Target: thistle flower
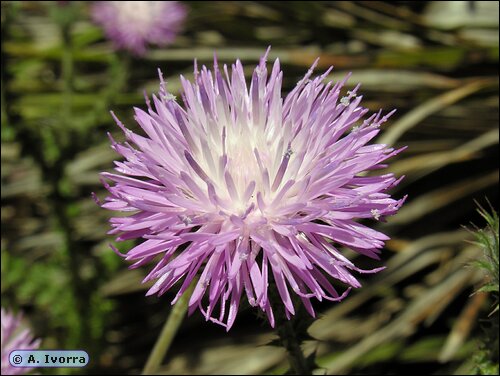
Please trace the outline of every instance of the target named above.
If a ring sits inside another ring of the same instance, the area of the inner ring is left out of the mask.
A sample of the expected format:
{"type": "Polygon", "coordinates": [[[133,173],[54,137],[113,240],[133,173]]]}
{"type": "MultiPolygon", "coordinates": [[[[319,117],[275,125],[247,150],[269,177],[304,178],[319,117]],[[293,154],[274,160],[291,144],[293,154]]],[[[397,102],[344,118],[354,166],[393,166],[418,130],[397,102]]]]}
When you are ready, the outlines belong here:
{"type": "Polygon", "coordinates": [[[100,1],[94,3],[91,9],[92,17],[94,21],[103,27],[107,37],[114,42],[117,49],[126,49],[137,55],[143,55],[146,51],[146,47],[148,43],[160,45],[164,46],[172,43],[175,39],[182,26],[186,16],[186,8],[180,3],[176,1],[124,1],[120,2],[110,1],[100,1]]]}
{"type": "Polygon", "coordinates": [[[22,315],[15,315],[1,308],[1,375],[12,375],[23,374],[31,370],[33,368],[19,368],[11,366],[9,360],[10,353],[15,350],[33,350],[39,348],[40,340],[34,340],[32,335],[29,329],[24,327],[21,322],[22,315]]]}
{"type": "Polygon", "coordinates": [[[142,136],[130,131],[115,117],[129,142],[120,144],[111,139],[113,149],[125,158],[125,162],[115,162],[118,174],[102,173],[103,183],[110,193],[102,205],[106,209],[131,213],[110,220],[118,241],[139,238],[146,240],[127,252],[124,259],[137,261],[130,268],[137,268],[156,259],[157,264],[143,281],[157,280],[146,295],[163,294],[183,279],[173,303],[182,295],[200,270],[201,274],[189,302],[189,314],[199,308],[205,318],[231,329],[242,297],[266,313],[271,325],[275,322],[269,298],[269,288],[277,289],[288,318],[296,312],[290,293],[298,295],[308,312],[314,316],[311,299],[341,301],[350,289],[361,287],[353,272],[375,272],[383,268],[366,271],[359,269],[341,253],[338,246],[345,246],[371,258],[377,258],[387,236],[355,221],[360,218],[380,220],[395,213],[405,200],[394,200],[385,191],[400,182],[391,173],[375,176],[363,176],[361,172],[383,168],[385,160],[399,152],[383,145],[369,143],[379,132],[379,127],[390,115],[375,114],[358,124],[368,110],[359,106],[362,98],[357,93],[359,86],[344,96],[340,93],[347,79],[334,84],[323,82],[331,68],[321,76],[311,79],[316,62],[291,92],[283,100],[281,91],[283,75],[277,58],[269,76],[266,65],[267,52],[254,71],[248,89],[241,61],[220,70],[215,58],[213,72],[203,66],[200,73],[195,65],[194,83],[181,76],[183,108],[168,91],[160,73],[160,92],[153,96],[153,105],[147,100],[148,112],[135,108],[135,119],[147,135],[142,136]],[[333,278],[349,287],[341,294],[331,284],[333,278]],[[104,179],[113,181],[112,187],[104,179]]]}

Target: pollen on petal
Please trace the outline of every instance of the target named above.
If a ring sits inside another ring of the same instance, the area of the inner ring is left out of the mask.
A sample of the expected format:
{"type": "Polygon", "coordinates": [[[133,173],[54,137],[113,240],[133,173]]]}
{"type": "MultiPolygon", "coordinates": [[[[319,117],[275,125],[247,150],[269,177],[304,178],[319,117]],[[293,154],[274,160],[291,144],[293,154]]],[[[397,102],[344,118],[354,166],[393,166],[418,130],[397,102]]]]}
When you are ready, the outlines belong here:
{"type": "Polygon", "coordinates": [[[144,281],[155,281],[146,295],[162,295],[180,284],[174,303],[200,275],[189,302],[189,312],[200,311],[207,320],[230,329],[236,321],[242,299],[266,314],[272,327],[275,323],[273,308],[278,307],[289,317],[295,314],[294,295],[298,295],[310,314],[314,315],[312,300],[340,302],[354,288],[361,288],[356,274],[380,272],[383,268],[378,265],[367,270],[359,269],[342,252],[342,247],[347,247],[360,254],[378,260],[388,236],[357,222],[363,219],[381,219],[396,214],[406,198],[392,198],[388,192],[402,180],[389,173],[373,174],[386,160],[402,151],[371,142],[392,113],[366,115],[369,111],[363,107],[358,85],[346,93],[344,86],[350,75],[338,82],[324,82],[330,70],[313,78],[316,62],[287,96],[282,94],[283,73],[277,59],[269,72],[267,68],[267,51],[247,81],[242,62],[220,68],[215,57],[213,69],[195,64],[193,80],[182,78],[182,103],[177,103],[160,74],[160,92],[146,103],[147,111],[136,110],[136,120],[142,129],[137,135],[115,118],[128,140],[120,144],[111,139],[112,147],[124,160],[116,162],[116,174],[102,173],[102,181],[109,194],[100,206],[120,213],[110,220],[112,234],[119,240],[138,239],[143,241],[123,256],[134,268],[157,262],[144,281]],[[334,281],[345,286],[341,291],[334,288],[334,281]],[[277,302],[270,302],[271,297],[279,297],[277,302]]]}

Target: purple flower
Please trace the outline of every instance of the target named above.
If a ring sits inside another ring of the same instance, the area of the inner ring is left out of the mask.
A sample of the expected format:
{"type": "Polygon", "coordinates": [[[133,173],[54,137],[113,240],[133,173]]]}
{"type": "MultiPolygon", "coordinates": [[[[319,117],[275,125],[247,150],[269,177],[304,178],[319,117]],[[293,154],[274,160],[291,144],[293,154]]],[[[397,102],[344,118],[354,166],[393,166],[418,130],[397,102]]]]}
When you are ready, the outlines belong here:
{"type": "Polygon", "coordinates": [[[290,93],[282,100],[282,73],[277,59],[269,76],[266,67],[267,52],[254,71],[248,89],[242,64],[238,59],[230,71],[226,65],[221,71],[215,58],[213,73],[204,66],[199,73],[195,65],[194,83],[181,76],[184,107],[168,92],[162,78],[158,96],[153,96],[154,109],[148,99],[148,112],[135,108],[135,118],[146,134],[141,136],[129,130],[115,118],[129,142],[120,144],[111,139],[114,150],[125,158],[125,162],[115,162],[118,174],[102,173],[102,177],[115,183],[111,186],[102,180],[110,193],[102,207],[131,214],[110,219],[118,241],[143,237],[145,241],[127,252],[124,259],[136,261],[134,268],[153,261],[158,262],[143,282],[157,280],[146,295],[163,294],[177,283],[182,282],[173,304],[187,288],[197,273],[201,274],[189,302],[190,313],[199,308],[206,318],[229,328],[233,325],[242,296],[266,313],[273,327],[274,319],[269,297],[270,284],[277,289],[288,318],[295,312],[291,294],[297,294],[310,314],[314,315],[311,299],[341,301],[352,287],[361,287],[351,272],[375,272],[383,268],[367,271],[360,270],[342,254],[338,246],[346,246],[365,256],[377,258],[387,236],[355,221],[360,218],[380,220],[395,213],[405,200],[394,200],[385,191],[400,182],[391,173],[365,176],[362,172],[383,168],[385,160],[400,152],[379,144],[369,144],[389,115],[375,114],[361,122],[368,110],[359,106],[362,97],[357,95],[358,86],[343,97],[342,90],[347,78],[337,83],[322,83],[331,70],[311,80],[314,65],[290,93]],[[331,283],[332,278],[348,286],[344,293],[338,293],[331,283]]]}
{"type": "Polygon", "coordinates": [[[22,315],[15,315],[1,308],[1,375],[14,375],[23,374],[29,372],[33,368],[18,368],[10,365],[9,358],[10,353],[15,350],[30,350],[37,349],[41,341],[39,339],[35,341],[29,329],[24,327],[21,322],[22,315]]]}
{"type": "Polygon", "coordinates": [[[114,42],[116,48],[122,49],[126,49],[138,55],[144,54],[148,43],[165,46],[172,43],[183,25],[186,15],[186,8],[180,3],[175,1],[99,1],[93,4],[91,11],[94,21],[103,27],[108,38],[114,42]]]}

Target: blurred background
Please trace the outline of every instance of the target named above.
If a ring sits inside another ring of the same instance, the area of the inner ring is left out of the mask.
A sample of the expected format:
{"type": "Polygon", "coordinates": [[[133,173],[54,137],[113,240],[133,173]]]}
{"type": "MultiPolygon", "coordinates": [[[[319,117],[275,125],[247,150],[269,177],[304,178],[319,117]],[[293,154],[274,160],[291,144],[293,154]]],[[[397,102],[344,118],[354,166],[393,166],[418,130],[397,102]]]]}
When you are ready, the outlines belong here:
{"type": "MultiPolygon", "coordinates": [[[[175,289],[161,298],[143,296],[150,285],[140,284],[149,267],[133,270],[107,246],[115,241],[107,234],[110,213],[97,207],[90,193],[106,197],[97,173],[111,170],[115,156],[105,132],[110,132],[120,141],[124,139],[108,112],[112,109],[128,127],[134,128],[132,106],[145,107],[143,90],[151,94],[158,90],[157,67],[161,68],[172,93],[180,90],[179,74],[192,78],[193,60],[210,65],[215,50],[221,64],[241,59],[249,74],[267,47],[271,44],[270,60],[279,56],[284,74],[284,93],[290,91],[319,55],[318,73],[334,65],[330,79],[340,80],[350,71],[349,89],[360,83],[365,105],[373,111],[398,109],[384,127],[377,141],[398,146],[408,145],[408,149],[390,162],[389,172],[407,176],[392,194],[410,196],[398,215],[374,226],[391,236],[380,262],[358,258],[355,263],[370,268],[387,265],[387,269],[376,275],[362,275],[363,287],[339,304],[327,302],[314,305],[321,315],[307,330],[312,339],[303,343],[306,354],[314,353],[319,373],[391,374],[409,371],[427,374],[453,374],[476,373],[482,350],[481,340],[492,328],[486,323],[495,301],[490,294],[471,294],[484,283],[484,274],[470,263],[483,255],[465,226],[485,227],[485,220],[476,212],[477,205],[498,207],[499,84],[498,79],[498,2],[474,1],[320,1],[183,2],[188,9],[186,24],[171,46],[150,48],[141,58],[113,49],[100,27],[92,22],[89,12],[91,2],[1,1],[1,286],[2,306],[22,312],[45,349],[85,349],[92,361],[84,370],[50,369],[59,373],[139,373],[171,308],[175,289]]],[[[199,313],[185,319],[160,371],[165,374],[283,374],[288,369],[284,349],[267,345],[275,338],[270,326],[250,310],[243,310],[230,333],[204,319],[199,313]]],[[[116,244],[122,252],[132,247],[132,242],[116,244]]]]}

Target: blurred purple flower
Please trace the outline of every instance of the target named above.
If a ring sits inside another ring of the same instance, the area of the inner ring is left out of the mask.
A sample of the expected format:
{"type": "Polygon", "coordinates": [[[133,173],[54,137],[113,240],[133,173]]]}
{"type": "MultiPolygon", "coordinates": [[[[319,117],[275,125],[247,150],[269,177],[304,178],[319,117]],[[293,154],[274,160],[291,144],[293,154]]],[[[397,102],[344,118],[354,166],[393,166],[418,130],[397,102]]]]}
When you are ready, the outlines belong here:
{"type": "Polygon", "coordinates": [[[108,38],[114,42],[116,48],[122,49],[126,49],[137,55],[142,55],[146,52],[146,48],[148,43],[164,46],[170,44],[174,41],[184,22],[187,12],[185,6],[176,1],[96,1],[92,6],[91,13],[95,22],[102,26],[108,38]]]}
{"type": "Polygon", "coordinates": [[[11,366],[9,360],[10,353],[15,350],[30,350],[37,349],[41,341],[39,340],[34,340],[30,330],[21,324],[22,315],[15,315],[1,308],[1,375],[15,375],[24,374],[33,369],[31,368],[19,368],[11,366]]]}
{"type": "Polygon", "coordinates": [[[230,329],[234,322],[242,295],[254,306],[265,312],[274,327],[274,317],[269,298],[268,285],[273,279],[288,318],[295,313],[290,290],[299,296],[309,313],[314,316],[311,298],[340,301],[352,287],[361,287],[352,272],[375,272],[383,268],[367,271],[360,270],[340,252],[338,246],[345,246],[375,259],[389,237],[355,221],[359,218],[381,219],[396,212],[405,200],[394,200],[385,191],[399,183],[392,173],[367,177],[362,172],[384,167],[383,162],[400,151],[378,144],[368,144],[379,132],[379,127],[390,115],[375,114],[360,123],[367,110],[359,106],[362,97],[357,95],[358,86],[342,97],[341,91],[347,79],[337,83],[322,83],[331,70],[311,80],[314,66],[283,100],[281,91],[283,75],[277,59],[269,77],[266,66],[267,52],[254,71],[249,89],[246,84],[243,67],[239,60],[229,69],[220,70],[215,59],[213,73],[204,66],[199,73],[195,65],[194,84],[182,77],[184,109],[167,90],[160,73],[160,95],[153,96],[154,110],[148,99],[148,113],[135,107],[135,118],[146,134],[141,136],[129,130],[115,117],[129,141],[121,145],[110,138],[114,149],[126,159],[115,164],[119,174],[101,173],[114,184],[103,183],[111,194],[102,205],[106,209],[132,213],[110,219],[118,241],[141,238],[146,240],[123,255],[128,260],[137,260],[131,269],[155,260],[157,264],[143,281],[157,280],[146,295],[163,294],[184,277],[174,302],[182,295],[199,270],[201,275],[189,302],[189,313],[199,308],[205,317],[230,329]],[[329,281],[328,276],[350,287],[342,294],[338,293],[329,281]],[[201,303],[204,296],[208,296],[208,306],[201,303]],[[218,304],[221,313],[213,313],[218,304]]]}

